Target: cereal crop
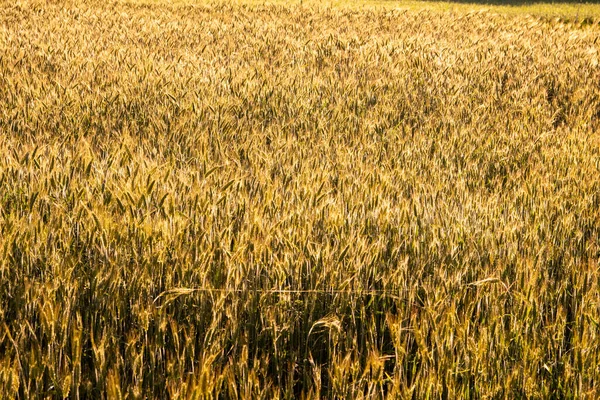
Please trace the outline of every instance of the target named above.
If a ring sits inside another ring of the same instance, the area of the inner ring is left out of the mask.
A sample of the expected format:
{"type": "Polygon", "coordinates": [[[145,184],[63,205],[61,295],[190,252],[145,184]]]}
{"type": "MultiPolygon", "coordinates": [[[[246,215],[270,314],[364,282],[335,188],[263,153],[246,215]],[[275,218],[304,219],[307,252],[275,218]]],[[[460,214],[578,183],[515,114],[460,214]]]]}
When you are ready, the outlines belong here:
{"type": "Polygon", "coordinates": [[[600,23],[592,18],[577,21],[475,10],[448,11],[394,7],[327,7],[312,3],[258,3],[152,2],[83,0],[43,1],[0,1],[0,392],[4,398],[418,398],[598,398],[600,375],[600,23]]]}

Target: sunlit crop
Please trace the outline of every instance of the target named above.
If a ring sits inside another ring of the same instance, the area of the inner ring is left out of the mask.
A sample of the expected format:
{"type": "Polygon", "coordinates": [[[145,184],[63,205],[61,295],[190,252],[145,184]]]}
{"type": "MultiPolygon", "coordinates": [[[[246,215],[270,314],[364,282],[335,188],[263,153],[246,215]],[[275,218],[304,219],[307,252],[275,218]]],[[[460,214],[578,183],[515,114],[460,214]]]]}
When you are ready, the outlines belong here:
{"type": "Polygon", "coordinates": [[[141,4],[88,0],[0,2],[0,398],[447,398],[597,398],[600,377],[600,25],[485,12],[331,8],[314,5],[141,4]]]}

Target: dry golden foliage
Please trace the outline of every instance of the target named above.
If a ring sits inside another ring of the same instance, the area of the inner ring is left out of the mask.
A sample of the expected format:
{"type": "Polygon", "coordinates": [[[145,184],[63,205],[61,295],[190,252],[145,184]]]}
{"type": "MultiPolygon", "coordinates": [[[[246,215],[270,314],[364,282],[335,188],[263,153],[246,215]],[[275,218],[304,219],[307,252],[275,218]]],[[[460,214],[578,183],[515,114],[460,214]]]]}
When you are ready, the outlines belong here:
{"type": "Polygon", "coordinates": [[[502,398],[597,397],[599,377],[600,89],[600,27],[489,13],[335,9],[289,5],[146,5],[88,0],[0,2],[0,392],[7,398],[380,398],[502,398]]]}

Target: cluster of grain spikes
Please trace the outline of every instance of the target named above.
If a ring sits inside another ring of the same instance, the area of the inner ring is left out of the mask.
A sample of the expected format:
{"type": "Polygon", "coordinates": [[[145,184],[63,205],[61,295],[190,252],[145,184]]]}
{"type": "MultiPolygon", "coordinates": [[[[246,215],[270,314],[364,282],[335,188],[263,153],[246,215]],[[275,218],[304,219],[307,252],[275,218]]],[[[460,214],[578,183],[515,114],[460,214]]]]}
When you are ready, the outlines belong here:
{"type": "Polygon", "coordinates": [[[296,6],[113,4],[84,0],[61,4],[26,2],[0,5],[0,172],[0,390],[7,398],[68,397],[121,398],[252,398],[597,397],[598,372],[600,225],[600,30],[596,27],[488,14],[336,9],[296,6]]]}

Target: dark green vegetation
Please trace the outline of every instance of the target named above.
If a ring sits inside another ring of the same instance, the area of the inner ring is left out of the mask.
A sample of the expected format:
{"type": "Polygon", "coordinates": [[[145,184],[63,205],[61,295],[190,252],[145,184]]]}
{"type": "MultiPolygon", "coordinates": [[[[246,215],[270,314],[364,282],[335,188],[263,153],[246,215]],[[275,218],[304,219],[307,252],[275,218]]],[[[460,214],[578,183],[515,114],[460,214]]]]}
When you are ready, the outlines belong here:
{"type": "Polygon", "coordinates": [[[455,13],[272,6],[170,6],[93,2],[2,2],[0,12],[0,391],[5,397],[184,398],[400,397],[497,398],[597,397],[600,375],[599,242],[600,220],[600,28],[486,13],[455,13]]]}

